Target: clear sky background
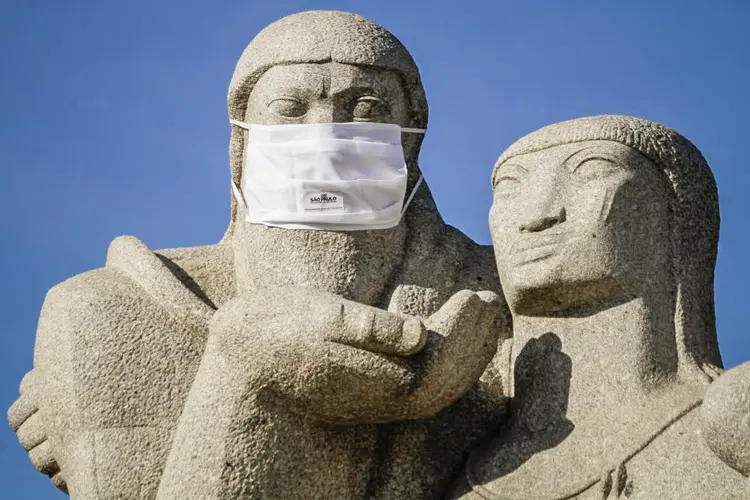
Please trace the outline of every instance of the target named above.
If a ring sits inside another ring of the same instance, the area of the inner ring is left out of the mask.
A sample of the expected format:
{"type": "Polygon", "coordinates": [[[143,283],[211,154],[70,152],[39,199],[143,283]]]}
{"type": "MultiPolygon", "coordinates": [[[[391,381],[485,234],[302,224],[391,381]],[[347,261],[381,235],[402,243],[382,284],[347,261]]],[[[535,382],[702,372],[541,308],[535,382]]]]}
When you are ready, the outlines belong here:
{"type": "MultiPolygon", "coordinates": [[[[716,289],[719,340],[725,364],[730,367],[750,359],[747,298],[750,197],[748,160],[750,101],[750,2],[740,1],[450,1],[201,1],[175,0],[83,1],[1,0],[0,7],[0,263],[2,349],[0,353],[0,408],[6,409],[17,396],[18,382],[31,367],[36,322],[47,289],[71,276],[103,265],[109,241],[121,234],[137,235],[154,249],[218,242],[228,221],[229,185],[226,91],[237,57],[258,30],[284,15],[313,8],[355,11],[387,27],[408,47],[420,67],[430,106],[430,121],[420,163],[445,220],[481,243],[490,243],[486,219],[491,201],[489,178],[494,159],[514,140],[544,125],[580,116],[609,113],[629,114],[661,122],[683,133],[701,149],[716,174],[721,199],[722,223],[716,289]]],[[[63,497],[33,468],[9,427],[0,422],[0,499],[54,499],[63,497]]]]}

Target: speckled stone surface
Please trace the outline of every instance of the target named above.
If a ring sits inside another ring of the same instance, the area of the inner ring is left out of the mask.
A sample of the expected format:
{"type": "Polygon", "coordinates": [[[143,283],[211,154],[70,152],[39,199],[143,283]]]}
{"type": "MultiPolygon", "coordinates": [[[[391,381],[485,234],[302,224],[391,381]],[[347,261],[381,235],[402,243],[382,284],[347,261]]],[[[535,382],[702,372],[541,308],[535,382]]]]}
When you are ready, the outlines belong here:
{"type": "MultiPolygon", "coordinates": [[[[399,226],[379,231],[338,232],[289,230],[250,225],[234,200],[227,234],[218,245],[153,251],[134,236],[116,238],[110,247],[106,266],[64,281],[49,291],[40,316],[33,369],[21,386],[21,396],[9,412],[9,420],[37,468],[77,499],[148,498],[180,499],[289,498],[434,498],[445,490],[472,446],[502,418],[506,408],[504,363],[509,324],[491,248],[478,245],[442,221],[426,184],[422,184],[399,226]]],[[[264,124],[370,120],[423,128],[427,125],[427,105],[416,65],[400,42],[386,30],[361,17],[341,12],[306,12],[284,18],[259,33],[240,57],[229,90],[229,118],[264,124]]],[[[233,126],[230,143],[231,179],[241,186],[245,132],[233,126]]],[[[410,190],[421,173],[417,161],[422,136],[411,134],[403,138],[410,190]]]]}
{"type": "Polygon", "coordinates": [[[746,364],[721,375],[713,311],[713,277],[719,228],[718,201],[714,179],[700,152],[679,133],[652,122],[624,116],[597,116],[555,124],[525,136],[502,153],[493,173],[494,202],[489,219],[501,283],[513,317],[511,404],[508,419],[487,445],[476,448],[454,487],[452,497],[467,499],[656,499],[748,498],[747,464],[749,375],[746,364]]]}
{"type": "MultiPolygon", "coordinates": [[[[632,117],[598,116],[551,125],[522,138],[502,153],[493,174],[494,202],[489,219],[495,249],[478,245],[442,221],[426,183],[422,184],[399,226],[387,230],[346,232],[288,230],[246,223],[245,207],[232,198],[230,224],[217,245],[153,251],[132,235],[114,239],[104,267],[76,276],[50,289],[40,315],[33,369],[21,382],[20,396],[8,412],[9,422],[36,467],[75,499],[404,498],[566,499],[741,499],[750,497],[750,363],[723,373],[715,332],[713,281],[719,225],[717,189],[706,161],[692,144],[670,128],[632,117]]],[[[428,107],[416,65],[402,44],[386,30],[355,14],[314,10],[289,16],[259,32],[241,55],[228,89],[230,119],[262,124],[374,121],[425,129],[428,107]]],[[[230,180],[242,187],[246,130],[231,127],[230,180]]],[[[422,135],[403,135],[410,191],[420,176],[418,157],[422,135]]]]}

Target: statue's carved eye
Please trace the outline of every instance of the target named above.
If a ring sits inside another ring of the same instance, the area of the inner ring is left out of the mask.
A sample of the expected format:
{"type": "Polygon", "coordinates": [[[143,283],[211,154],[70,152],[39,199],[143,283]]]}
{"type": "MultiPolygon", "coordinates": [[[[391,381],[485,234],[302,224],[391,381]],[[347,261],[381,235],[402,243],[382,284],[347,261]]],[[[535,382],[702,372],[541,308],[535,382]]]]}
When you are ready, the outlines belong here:
{"type": "Polygon", "coordinates": [[[511,194],[515,192],[520,187],[521,183],[519,179],[513,176],[503,175],[498,178],[495,185],[494,191],[498,194],[511,194]]]}
{"type": "Polygon", "coordinates": [[[603,178],[613,174],[621,170],[621,167],[614,161],[606,158],[598,157],[585,159],[574,168],[572,173],[577,180],[582,181],[586,181],[603,178]]]}
{"type": "Polygon", "coordinates": [[[508,195],[513,194],[520,189],[524,177],[528,172],[525,168],[515,165],[504,165],[501,169],[496,172],[493,179],[493,190],[496,195],[508,195]]]}
{"type": "Polygon", "coordinates": [[[298,118],[304,116],[307,112],[307,108],[305,104],[299,100],[291,97],[281,97],[273,100],[268,104],[268,108],[271,113],[286,118],[298,118]]]}
{"type": "Polygon", "coordinates": [[[389,111],[386,102],[376,97],[369,96],[359,98],[356,102],[353,111],[353,117],[354,121],[383,121],[387,116],[389,111]]]}

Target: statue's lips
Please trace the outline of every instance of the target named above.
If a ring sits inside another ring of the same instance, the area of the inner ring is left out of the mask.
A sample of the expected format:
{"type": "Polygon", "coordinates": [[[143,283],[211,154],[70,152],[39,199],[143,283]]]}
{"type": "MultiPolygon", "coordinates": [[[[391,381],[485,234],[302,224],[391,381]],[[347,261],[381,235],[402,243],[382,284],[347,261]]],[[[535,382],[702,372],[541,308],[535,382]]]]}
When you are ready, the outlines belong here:
{"type": "Polygon", "coordinates": [[[565,235],[561,233],[549,234],[528,235],[523,237],[518,240],[511,246],[510,253],[512,264],[517,265],[525,264],[542,260],[550,257],[555,254],[563,242],[567,239],[565,235]]]}

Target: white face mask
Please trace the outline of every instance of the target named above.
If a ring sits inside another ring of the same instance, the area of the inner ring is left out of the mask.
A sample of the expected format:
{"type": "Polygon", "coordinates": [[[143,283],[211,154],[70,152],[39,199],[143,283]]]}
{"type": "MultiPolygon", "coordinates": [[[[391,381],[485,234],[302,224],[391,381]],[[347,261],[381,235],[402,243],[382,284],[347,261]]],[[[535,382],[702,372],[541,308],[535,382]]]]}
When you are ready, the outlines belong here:
{"type": "Polygon", "coordinates": [[[231,123],[249,131],[245,149],[242,192],[232,183],[234,195],[238,202],[247,208],[247,222],[283,228],[346,231],[390,228],[397,225],[422,181],[421,176],[406,202],[407,170],[401,140],[401,132],[424,133],[424,129],[407,129],[394,124],[360,122],[274,125],[257,125],[231,120],[231,123]]]}

